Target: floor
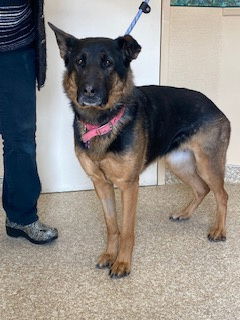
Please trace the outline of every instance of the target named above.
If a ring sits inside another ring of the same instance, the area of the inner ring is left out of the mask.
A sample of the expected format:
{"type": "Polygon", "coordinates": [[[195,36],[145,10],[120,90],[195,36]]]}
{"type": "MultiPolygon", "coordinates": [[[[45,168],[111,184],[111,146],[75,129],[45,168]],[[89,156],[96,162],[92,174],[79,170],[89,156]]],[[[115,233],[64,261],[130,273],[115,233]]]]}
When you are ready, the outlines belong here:
{"type": "MultiPolygon", "coordinates": [[[[191,197],[191,191],[182,184],[157,187],[146,187],[140,189],[136,235],[132,272],[128,278],[118,280],[109,278],[107,270],[99,270],[95,268],[96,259],[104,248],[105,238],[105,229],[102,211],[95,193],[91,191],[42,195],[39,202],[39,213],[42,220],[57,227],[60,235],[58,240],[51,245],[39,246],[31,244],[24,239],[14,239],[7,237],[4,228],[4,214],[0,214],[0,320],[51,320],[55,319],[68,320],[145,320],[206,320],[240,320],[240,185],[227,185],[230,197],[227,224],[228,234],[226,243],[210,243],[207,239],[207,233],[214,216],[214,199],[210,193],[190,221],[175,223],[168,219],[169,214],[181,208],[191,197]]],[[[120,197],[117,191],[118,207],[120,197]]]]}

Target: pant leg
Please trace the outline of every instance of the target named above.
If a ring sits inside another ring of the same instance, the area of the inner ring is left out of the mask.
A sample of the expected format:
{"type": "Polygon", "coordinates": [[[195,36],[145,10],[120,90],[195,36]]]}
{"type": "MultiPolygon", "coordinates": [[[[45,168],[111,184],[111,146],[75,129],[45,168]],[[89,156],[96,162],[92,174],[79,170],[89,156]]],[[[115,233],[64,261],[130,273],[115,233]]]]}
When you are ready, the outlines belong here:
{"type": "Polygon", "coordinates": [[[4,175],[2,201],[4,209],[10,221],[25,225],[33,222],[37,220],[37,202],[41,189],[36,162],[36,145],[35,141],[36,121],[36,87],[35,64],[35,53],[33,48],[26,48],[4,53],[0,53],[0,114],[1,118],[0,123],[3,142],[4,175]]]}

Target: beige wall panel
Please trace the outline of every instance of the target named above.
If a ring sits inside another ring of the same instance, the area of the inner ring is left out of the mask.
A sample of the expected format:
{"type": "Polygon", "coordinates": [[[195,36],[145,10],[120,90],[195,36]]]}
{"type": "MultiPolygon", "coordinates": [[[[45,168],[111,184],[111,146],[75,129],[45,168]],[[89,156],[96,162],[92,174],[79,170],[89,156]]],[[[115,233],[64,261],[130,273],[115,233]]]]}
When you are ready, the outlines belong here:
{"type": "Polygon", "coordinates": [[[240,44],[238,40],[240,32],[240,16],[223,16],[222,9],[216,8],[187,8],[171,7],[168,11],[167,17],[163,18],[166,23],[165,31],[167,30],[168,35],[163,44],[162,64],[166,64],[165,65],[162,83],[179,87],[185,87],[203,92],[205,94],[218,105],[221,110],[228,116],[232,124],[232,135],[227,160],[228,164],[240,165],[240,150],[239,146],[240,128],[240,66],[239,62],[240,52],[240,44]]]}
{"type": "Polygon", "coordinates": [[[236,164],[240,165],[240,65],[239,61],[240,57],[240,43],[239,39],[240,29],[240,16],[227,16],[222,18],[222,47],[221,64],[219,77],[220,89],[220,97],[219,104],[222,105],[225,112],[228,116],[231,122],[232,128],[231,144],[230,145],[228,155],[228,162],[231,164],[236,164]]]}
{"type": "Polygon", "coordinates": [[[211,98],[217,98],[219,89],[219,79],[221,44],[221,13],[218,9],[192,8],[172,8],[171,9],[170,31],[169,66],[169,72],[168,83],[175,86],[186,87],[204,92],[211,98]]]}

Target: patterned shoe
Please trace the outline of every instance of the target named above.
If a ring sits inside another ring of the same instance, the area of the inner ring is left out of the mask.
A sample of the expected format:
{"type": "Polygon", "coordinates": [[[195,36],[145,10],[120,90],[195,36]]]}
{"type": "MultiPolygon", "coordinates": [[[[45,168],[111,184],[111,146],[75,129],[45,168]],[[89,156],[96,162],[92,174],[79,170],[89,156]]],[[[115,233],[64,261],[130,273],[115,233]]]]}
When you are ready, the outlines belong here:
{"type": "Polygon", "coordinates": [[[6,231],[8,236],[13,237],[23,237],[27,239],[31,242],[35,244],[45,244],[50,242],[57,238],[58,238],[58,233],[57,229],[53,228],[50,227],[44,224],[43,224],[38,220],[28,225],[22,225],[11,222],[7,219],[6,222],[6,231]]]}

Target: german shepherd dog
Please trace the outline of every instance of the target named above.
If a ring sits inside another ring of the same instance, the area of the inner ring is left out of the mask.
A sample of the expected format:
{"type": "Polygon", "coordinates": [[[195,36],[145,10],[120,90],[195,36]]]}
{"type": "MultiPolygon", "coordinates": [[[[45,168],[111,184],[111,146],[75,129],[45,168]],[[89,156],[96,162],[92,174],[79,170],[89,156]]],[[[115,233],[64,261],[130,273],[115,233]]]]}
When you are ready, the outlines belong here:
{"type": "Polygon", "coordinates": [[[226,237],[225,225],[228,195],[224,188],[224,177],[226,154],[230,136],[230,123],[224,114],[203,94],[188,89],[163,86],[134,86],[130,63],[137,57],[142,47],[129,35],[115,39],[103,38],[92,38],[78,39],[49,24],[55,33],[61,56],[65,63],[66,68],[63,85],[75,115],[74,121],[75,151],[81,165],[92,180],[104,212],[107,230],[107,247],[96,263],[98,268],[110,268],[110,277],[117,278],[124,277],[130,273],[132,252],[134,244],[135,217],[140,173],[157,158],[164,157],[169,167],[181,180],[192,188],[195,197],[184,209],[170,217],[171,221],[188,220],[210,190],[214,193],[217,206],[215,223],[210,230],[208,237],[210,241],[224,241],[226,237]],[[121,189],[122,203],[122,227],[118,229],[115,204],[114,185],[121,189]]]}

